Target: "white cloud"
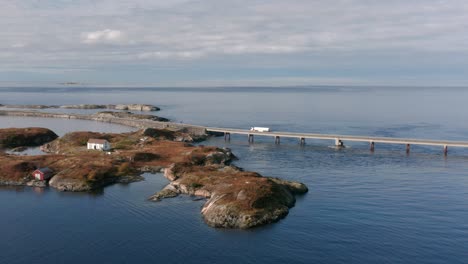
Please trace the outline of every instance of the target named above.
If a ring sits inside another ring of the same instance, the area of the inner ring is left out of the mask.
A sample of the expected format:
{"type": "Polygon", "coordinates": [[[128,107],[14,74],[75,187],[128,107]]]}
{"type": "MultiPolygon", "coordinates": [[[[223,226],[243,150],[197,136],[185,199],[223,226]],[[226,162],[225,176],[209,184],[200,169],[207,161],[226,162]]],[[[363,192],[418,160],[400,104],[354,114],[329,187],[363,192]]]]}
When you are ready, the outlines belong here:
{"type": "Polygon", "coordinates": [[[26,44],[24,43],[15,43],[11,45],[11,48],[22,48],[26,47],[26,44]]]}
{"type": "MultiPolygon", "coordinates": [[[[0,55],[3,67],[20,68],[42,67],[48,65],[59,67],[127,66],[136,68],[140,66],[170,67],[173,59],[177,65],[188,65],[191,60],[206,66],[210,63],[232,63],[231,68],[241,68],[252,64],[264,66],[288,65],[289,69],[299,68],[320,69],[326,64],[346,64],[347,69],[384,65],[386,61],[374,59],[378,57],[401,58],[402,63],[406,59],[415,65],[426,57],[436,54],[441,60],[450,61],[454,58],[465,58],[468,51],[468,1],[464,0],[403,0],[381,1],[351,0],[237,0],[82,0],[78,1],[36,0],[0,0],[2,7],[0,11],[0,55]],[[322,59],[311,60],[314,56],[322,59]]],[[[429,67],[427,62],[419,66],[429,67]]],[[[456,62],[461,65],[465,62],[456,62]]]]}
{"type": "Polygon", "coordinates": [[[137,57],[140,59],[192,59],[199,58],[205,55],[203,52],[197,51],[181,51],[171,52],[163,51],[159,51],[157,52],[147,52],[138,54],[137,57]]]}
{"type": "Polygon", "coordinates": [[[117,30],[116,30],[107,29],[98,31],[90,32],[85,32],[81,34],[81,38],[83,43],[89,44],[106,43],[118,43],[124,40],[124,35],[121,31],[117,30]]]}

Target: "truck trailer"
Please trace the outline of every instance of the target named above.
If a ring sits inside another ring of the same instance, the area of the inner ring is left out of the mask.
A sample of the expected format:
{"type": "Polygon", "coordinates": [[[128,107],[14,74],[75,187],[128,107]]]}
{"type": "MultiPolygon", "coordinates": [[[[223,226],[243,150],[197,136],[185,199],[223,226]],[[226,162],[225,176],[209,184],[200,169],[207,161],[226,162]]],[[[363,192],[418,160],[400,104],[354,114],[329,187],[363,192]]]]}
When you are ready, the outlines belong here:
{"type": "Polygon", "coordinates": [[[270,128],[266,127],[252,127],[251,126],[250,131],[261,132],[270,132],[270,128]]]}

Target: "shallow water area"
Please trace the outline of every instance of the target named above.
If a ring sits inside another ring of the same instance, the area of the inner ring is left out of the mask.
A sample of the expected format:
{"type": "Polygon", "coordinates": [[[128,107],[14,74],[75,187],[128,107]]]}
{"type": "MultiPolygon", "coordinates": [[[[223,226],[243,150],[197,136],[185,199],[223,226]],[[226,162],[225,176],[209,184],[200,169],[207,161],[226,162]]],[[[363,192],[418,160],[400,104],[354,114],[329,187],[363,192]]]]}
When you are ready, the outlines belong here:
{"type": "Polygon", "coordinates": [[[28,147],[28,148],[17,150],[19,149],[13,150],[7,150],[4,152],[8,154],[19,155],[29,155],[27,156],[34,155],[43,155],[48,154],[42,151],[41,151],[40,147],[28,147]]]}

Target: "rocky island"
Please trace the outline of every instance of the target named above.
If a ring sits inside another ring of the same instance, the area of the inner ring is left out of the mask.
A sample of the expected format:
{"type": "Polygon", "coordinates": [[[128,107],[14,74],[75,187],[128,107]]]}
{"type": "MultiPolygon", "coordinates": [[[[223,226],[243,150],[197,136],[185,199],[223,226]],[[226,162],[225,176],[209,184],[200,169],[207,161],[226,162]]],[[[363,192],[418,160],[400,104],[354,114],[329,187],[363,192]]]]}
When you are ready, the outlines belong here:
{"type": "Polygon", "coordinates": [[[66,105],[4,105],[0,104],[0,107],[5,108],[9,108],[32,109],[54,109],[58,108],[67,109],[111,109],[115,110],[136,111],[159,111],[160,108],[152,105],[144,104],[88,104],[66,105]]]}
{"type": "Polygon", "coordinates": [[[32,128],[14,128],[0,129],[0,149],[5,148],[29,147],[34,146],[39,146],[47,142],[49,142],[59,137],[55,133],[48,129],[44,128],[30,127],[32,128]]]}
{"type": "Polygon", "coordinates": [[[58,138],[56,134],[46,128],[18,128],[0,129],[0,148],[10,149],[20,147],[42,145],[40,149],[49,154],[32,156],[14,155],[0,151],[0,185],[49,186],[61,191],[83,192],[98,189],[114,183],[127,183],[143,180],[141,174],[148,172],[162,172],[171,183],[147,199],[151,201],[160,201],[165,198],[175,197],[181,194],[197,196],[207,200],[200,211],[206,223],[212,227],[233,228],[249,228],[274,222],[286,216],[295,203],[295,195],[306,193],[308,190],[305,184],[263,176],[257,173],[244,170],[231,164],[236,158],[229,149],[223,149],[215,147],[195,146],[191,142],[200,141],[207,137],[202,127],[167,122],[164,118],[127,112],[100,112],[88,115],[49,113],[18,111],[0,111],[0,115],[44,117],[86,119],[130,125],[141,129],[134,132],[117,134],[113,133],[73,132],[58,138]],[[103,151],[88,148],[88,143],[92,141],[106,141],[113,147],[109,150],[103,151]],[[50,179],[40,181],[32,175],[43,167],[53,172],[50,179]]]}

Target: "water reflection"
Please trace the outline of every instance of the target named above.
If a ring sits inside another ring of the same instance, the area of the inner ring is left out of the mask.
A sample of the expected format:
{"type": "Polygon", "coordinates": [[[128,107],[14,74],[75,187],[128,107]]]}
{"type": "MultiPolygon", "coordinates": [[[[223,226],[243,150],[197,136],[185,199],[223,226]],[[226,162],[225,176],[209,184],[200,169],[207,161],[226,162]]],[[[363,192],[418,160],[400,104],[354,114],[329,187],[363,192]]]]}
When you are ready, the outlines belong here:
{"type": "Polygon", "coordinates": [[[45,188],[43,187],[32,187],[33,192],[37,193],[35,194],[40,194],[38,195],[44,194],[45,190],[45,188]]]}

